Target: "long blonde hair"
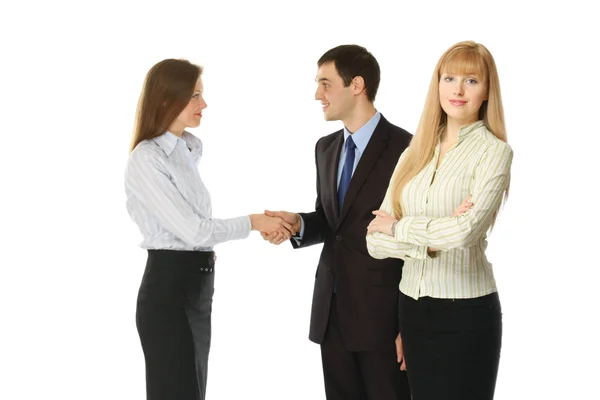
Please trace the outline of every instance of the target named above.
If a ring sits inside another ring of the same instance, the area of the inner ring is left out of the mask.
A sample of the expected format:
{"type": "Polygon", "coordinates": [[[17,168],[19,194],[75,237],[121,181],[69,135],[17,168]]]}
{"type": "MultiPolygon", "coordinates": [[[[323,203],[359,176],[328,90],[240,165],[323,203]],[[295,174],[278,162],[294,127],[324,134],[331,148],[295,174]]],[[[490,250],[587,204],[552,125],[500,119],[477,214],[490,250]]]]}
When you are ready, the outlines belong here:
{"type": "MultiPolygon", "coordinates": [[[[435,68],[431,81],[422,114],[415,134],[403,158],[402,163],[396,170],[392,178],[393,194],[394,216],[398,219],[402,217],[401,197],[403,190],[407,183],[425,167],[432,159],[437,143],[437,138],[441,128],[445,125],[447,117],[441,106],[439,98],[439,83],[442,73],[460,74],[477,72],[487,85],[488,100],[484,101],[479,111],[479,119],[483,120],[487,129],[493,133],[498,139],[507,142],[499,81],[497,70],[493,57],[484,45],[470,41],[463,41],[452,46],[441,56],[435,68]]],[[[508,195],[508,185],[505,194],[505,199],[508,195]]],[[[493,219],[497,216],[495,211],[493,219]]]]}

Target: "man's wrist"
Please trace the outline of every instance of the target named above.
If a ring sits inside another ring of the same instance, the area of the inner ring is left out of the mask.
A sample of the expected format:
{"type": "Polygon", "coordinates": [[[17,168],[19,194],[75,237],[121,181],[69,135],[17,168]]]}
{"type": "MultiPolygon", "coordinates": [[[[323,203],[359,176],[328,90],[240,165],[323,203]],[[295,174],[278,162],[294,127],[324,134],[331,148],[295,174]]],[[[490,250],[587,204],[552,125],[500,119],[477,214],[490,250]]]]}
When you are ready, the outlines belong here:
{"type": "Polygon", "coordinates": [[[296,219],[293,225],[292,226],[292,230],[293,228],[295,232],[293,236],[293,237],[298,238],[300,238],[300,235],[302,226],[302,222],[301,218],[299,214],[294,214],[296,219]]]}

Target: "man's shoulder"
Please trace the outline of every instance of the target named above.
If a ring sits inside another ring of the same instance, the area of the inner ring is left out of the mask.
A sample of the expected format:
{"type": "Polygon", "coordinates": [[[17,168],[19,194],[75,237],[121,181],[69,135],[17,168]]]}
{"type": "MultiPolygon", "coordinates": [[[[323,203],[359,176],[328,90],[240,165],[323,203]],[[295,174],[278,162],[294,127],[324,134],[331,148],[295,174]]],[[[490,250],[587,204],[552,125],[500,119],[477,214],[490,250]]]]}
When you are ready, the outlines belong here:
{"type": "Polygon", "coordinates": [[[411,133],[397,125],[391,123],[382,116],[380,121],[381,135],[385,135],[386,147],[386,153],[391,151],[394,157],[398,157],[409,145],[413,137],[411,133]]]}
{"type": "Polygon", "coordinates": [[[393,139],[404,141],[409,141],[412,139],[413,135],[405,129],[390,122],[382,116],[380,122],[384,128],[386,128],[393,139]]]}
{"type": "Polygon", "coordinates": [[[317,149],[322,149],[327,148],[330,144],[341,136],[343,136],[343,129],[339,129],[339,130],[319,138],[316,144],[317,149]]]}
{"type": "MultiPolygon", "coordinates": [[[[380,131],[383,134],[387,134],[391,139],[394,145],[397,145],[407,147],[412,139],[413,135],[405,129],[391,123],[382,115],[374,132],[380,131]]],[[[331,143],[343,136],[343,128],[322,137],[317,140],[316,147],[318,149],[324,149],[329,147],[331,143]]]]}

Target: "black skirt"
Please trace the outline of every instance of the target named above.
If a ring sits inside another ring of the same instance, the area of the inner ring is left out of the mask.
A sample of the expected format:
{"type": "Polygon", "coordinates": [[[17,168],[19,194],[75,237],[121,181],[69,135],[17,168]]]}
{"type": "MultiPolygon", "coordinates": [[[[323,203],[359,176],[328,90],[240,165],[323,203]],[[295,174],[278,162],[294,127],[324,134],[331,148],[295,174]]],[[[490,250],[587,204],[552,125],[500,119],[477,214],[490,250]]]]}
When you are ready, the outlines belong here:
{"type": "Polygon", "coordinates": [[[401,293],[403,306],[401,331],[409,383],[414,400],[493,400],[500,357],[502,330],[502,316],[499,298],[497,293],[470,299],[440,299],[425,297],[416,300],[401,293]]]}
{"type": "Polygon", "coordinates": [[[203,400],[205,395],[207,366],[210,344],[212,299],[214,291],[214,278],[215,256],[213,252],[161,250],[149,250],[146,267],[138,294],[136,316],[136,323],[144,354],[146,367],[146,391],[148,400],[203,400]]]}

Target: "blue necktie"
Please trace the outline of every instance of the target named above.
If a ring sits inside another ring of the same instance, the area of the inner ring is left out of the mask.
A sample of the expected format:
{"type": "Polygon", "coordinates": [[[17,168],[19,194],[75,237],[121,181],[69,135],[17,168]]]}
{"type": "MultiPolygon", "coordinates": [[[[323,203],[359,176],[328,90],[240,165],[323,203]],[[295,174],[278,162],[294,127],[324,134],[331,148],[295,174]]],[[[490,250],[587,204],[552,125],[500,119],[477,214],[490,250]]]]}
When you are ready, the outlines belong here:
{"type": "MultiPolygon", "coordinates": [[[[338,189],[338,201],[340,214],[342,209],[344,198],[347,192],[351,179],[354,166],[355,156],[355,152],[356,146],[351,136],[346,139],[345,147],[346,145],[346,156],[338,189]]],[[[337,292],[337,282],[334,276],[333,294],[337,292]]]]}
{"type": "Polygon", "coordinates": [[[346,195],[351,179],[354,166],[356,145],[353,141],[352,136],[349,136],[346,140],[345,147],[346,145],[346,156],[339,185],[338,192],[338,197],[339,211],[341,212],[345,195],[346,195]]]}

